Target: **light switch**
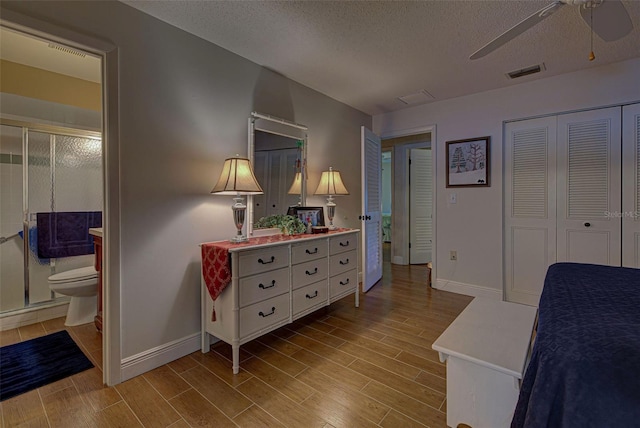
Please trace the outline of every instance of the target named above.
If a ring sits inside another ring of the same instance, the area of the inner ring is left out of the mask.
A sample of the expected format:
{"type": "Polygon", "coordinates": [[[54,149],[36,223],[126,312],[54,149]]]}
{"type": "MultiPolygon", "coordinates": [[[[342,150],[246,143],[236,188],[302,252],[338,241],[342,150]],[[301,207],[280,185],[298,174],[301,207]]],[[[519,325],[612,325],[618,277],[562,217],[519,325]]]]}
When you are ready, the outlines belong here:
{"type": "Polygon", "coordinates": [[[450,204],[456,204],[457,202],[457,194],[455,193],[451,193],[449,196],[449,200],[450,204]]]}

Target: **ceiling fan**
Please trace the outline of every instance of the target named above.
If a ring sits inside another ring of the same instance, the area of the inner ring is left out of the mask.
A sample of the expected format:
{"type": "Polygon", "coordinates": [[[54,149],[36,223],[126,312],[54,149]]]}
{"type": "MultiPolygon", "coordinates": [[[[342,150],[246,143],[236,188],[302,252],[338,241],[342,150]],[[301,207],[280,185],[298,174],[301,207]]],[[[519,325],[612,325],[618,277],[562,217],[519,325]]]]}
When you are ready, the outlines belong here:
{"type": "MultiPolygon", "coordinates": [[[[615,41],[627,35],[633,28],[633,24],[627,11],[620,0],[556,0],[514,26],[471,55],[471,60],[483,57],[505,44],[551,15],[566,5],[578,6],[583,19],[590,28],[604,41],[615,41]]],[[[590,60],[596,58],[591,51],[590,60]]]]}

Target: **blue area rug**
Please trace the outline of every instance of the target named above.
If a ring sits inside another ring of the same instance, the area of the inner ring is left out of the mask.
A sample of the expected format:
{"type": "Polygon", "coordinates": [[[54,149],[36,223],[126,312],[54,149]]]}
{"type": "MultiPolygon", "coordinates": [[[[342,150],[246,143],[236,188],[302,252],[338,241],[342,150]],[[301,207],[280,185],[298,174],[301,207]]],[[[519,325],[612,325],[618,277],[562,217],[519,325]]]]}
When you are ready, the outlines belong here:
{"type": "Polygon", "coordinates": [[[86,357],[67,332],[63,330],[52,334],[0,348],[0,402],[13,397],[94,367],[90,360],[86,357]]]}

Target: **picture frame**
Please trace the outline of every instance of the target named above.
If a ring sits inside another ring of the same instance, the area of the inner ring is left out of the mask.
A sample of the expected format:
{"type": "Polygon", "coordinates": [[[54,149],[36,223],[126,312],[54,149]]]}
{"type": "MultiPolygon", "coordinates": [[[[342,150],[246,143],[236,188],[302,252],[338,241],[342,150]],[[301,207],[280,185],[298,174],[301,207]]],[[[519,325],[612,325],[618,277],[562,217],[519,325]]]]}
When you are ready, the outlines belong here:
{"type": "Polygon", "coordinates": [[[490,187],[490,136],[482,137],[450,141],[446,141],[446,187],[490,187]]]}
{"type": "Polygon", "coordinates": [[[323,207],[311,207],[293,206],[288,208],[287,214],[299,218],[307,227],[310,220],[311,222],[311,226],[325,226],[324,212],[323,207]]]}

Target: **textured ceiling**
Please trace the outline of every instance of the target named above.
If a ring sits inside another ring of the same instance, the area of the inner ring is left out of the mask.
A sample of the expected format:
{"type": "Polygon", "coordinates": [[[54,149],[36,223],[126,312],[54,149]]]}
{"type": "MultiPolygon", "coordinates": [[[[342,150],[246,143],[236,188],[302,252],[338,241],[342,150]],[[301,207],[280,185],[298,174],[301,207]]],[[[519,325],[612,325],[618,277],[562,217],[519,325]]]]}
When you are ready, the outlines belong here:
{"type": "Polygon", "coordinates": [[[607,43],[594,36],[595,61],[589,62],[590,30],[581,17],[577,6],[566,6],[533,28],[484,58],[471,61],[469,55],[506,30],[551,2],[550,0],[502,1],[477,0],[373,1],[248,1],[156,0],[152,1],[126,0],[129,5],[198,36],[360,110],[373,115],[408,107],[396,98],[425,90],[434,97],[431,102],[484,91],[559,74],[640,57],[640,0],[623,0],[635,29],[621,40],[607,43]],[[545,72],[510,81],[504,73],[541,63],[545,63],[545,72]]]}

